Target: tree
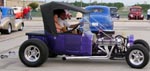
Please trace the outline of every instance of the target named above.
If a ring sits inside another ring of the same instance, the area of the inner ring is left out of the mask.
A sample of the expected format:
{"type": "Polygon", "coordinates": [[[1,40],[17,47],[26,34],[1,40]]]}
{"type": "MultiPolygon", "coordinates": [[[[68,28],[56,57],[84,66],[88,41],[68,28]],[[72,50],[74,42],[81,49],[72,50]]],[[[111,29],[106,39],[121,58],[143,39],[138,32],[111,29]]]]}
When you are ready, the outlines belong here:
{"type": "Polygon", "coordinates": [[[144,12],[148,12],[147,11],[150,7],[150,5],[148,4],[135,4],[135,6],[141,6],[144,12]]]}
{"type": "MultiPolygon", "coordinates": [[[[96,1],[95,1],[91,3],[86,3],[82,2],[82,6],[84,7],[90,5],[102,5],[112,7],[117,7],[119,9],[125,6],[124,5],[124,4],[119,2],[113,3],[99,3],[96,1]]],[[[74,2],[70,4],[72,4],[79,7],[81,6],[81,2],[76,1],[74,2]]]]}
{"type": "Polygon", "coordinates": [[[36,10],[37,7],[38,9],[39,4],[37,2],[33,2],[28,5],[29,6],[34,10],[36,10]]]}

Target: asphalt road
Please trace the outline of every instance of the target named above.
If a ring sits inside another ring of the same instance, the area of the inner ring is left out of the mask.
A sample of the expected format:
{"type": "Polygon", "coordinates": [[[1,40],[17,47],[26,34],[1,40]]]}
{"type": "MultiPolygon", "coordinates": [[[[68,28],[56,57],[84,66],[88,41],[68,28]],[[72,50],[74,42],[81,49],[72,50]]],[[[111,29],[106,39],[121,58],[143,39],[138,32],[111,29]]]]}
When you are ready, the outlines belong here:
{"type": "MultiPolygon", "coordinates": [[[[39,30],[43,30],[43,25],[41,20],[35,20],[33,21],[25,21],[25,27],[23,31],[19,32],[13,32],[12,34],[8,35],[0,35],[0,55],[7,55],[5,58],[1,59],[0,60],[0,71],[78,71],[76,70],[85,71],[149,71],[150,67],[150,62],[145,68],[141,69],[134,69],[129,67],[125,61],[126,60],[99,60],[81,59],[75,59],[64,61],[61,60],[61,58],[57,58],[49,59],[40,67],[32,68],[24,66],[20,61],[18,57],[18,51],[19,47],[23,41],[27,40],[27,36],[25,36],[25,33],[28,32],[39,30]]],[[[150,21],[124,21],[118,20],[120,21],[115,21],[114,24],[116,34],[120,34],[124,36],[128,36],[129,34],[133,34],[135,37],[135,39],[139,39],[140,38],[146,40],[150,45],[150,37],[149,39],[150,33],[150,21]]],[[[73,23],[75,23],[74,21],[73,23]]]]}

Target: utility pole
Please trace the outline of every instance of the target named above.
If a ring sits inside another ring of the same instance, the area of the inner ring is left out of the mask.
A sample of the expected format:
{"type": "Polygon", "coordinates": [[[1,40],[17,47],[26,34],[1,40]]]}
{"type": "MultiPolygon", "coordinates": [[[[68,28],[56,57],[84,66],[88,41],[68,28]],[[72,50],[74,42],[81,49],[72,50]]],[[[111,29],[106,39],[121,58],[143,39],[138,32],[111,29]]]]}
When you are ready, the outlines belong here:
{"type": "Polygon", "coordinates": [[[4,1],[3,4],[4,2],[3,6],[7,6],[7,0],[2,0],[4,1]]]}
{"type": "Polygon", "coordinates": [[[25,7],[25,0],[23,0],[23,7],[25,7]]]}
{"type": "Polygon", "coordinates": [[[89,5],[91,5],[91,0],[90,1],[89,5]]]}
{"type": "Polygon", "coordinates": [[[46,0],[45,0],[45,4],[46,2],[46,0]]]}
{"type": "Polygon", "coordinates": [[[82,0],[80,0],[81,6],[82,8],[82,0]]]}

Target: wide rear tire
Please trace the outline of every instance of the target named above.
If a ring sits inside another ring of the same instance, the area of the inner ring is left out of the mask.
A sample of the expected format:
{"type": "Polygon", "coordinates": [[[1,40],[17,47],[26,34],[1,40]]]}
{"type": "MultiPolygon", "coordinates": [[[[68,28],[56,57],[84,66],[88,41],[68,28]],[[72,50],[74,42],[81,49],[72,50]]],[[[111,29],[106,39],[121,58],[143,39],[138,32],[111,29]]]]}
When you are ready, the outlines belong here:
{"type": "Polygon", "coordinates": [[[27,66],[32,67],[37,67],[43,64],[47,59],[49,54],[48,49],[48,48],[44,42],[38,39],[30,39],[26,41],[21,45],[21,46],[19,50],[19,57],[22,63],[27,66]]]}

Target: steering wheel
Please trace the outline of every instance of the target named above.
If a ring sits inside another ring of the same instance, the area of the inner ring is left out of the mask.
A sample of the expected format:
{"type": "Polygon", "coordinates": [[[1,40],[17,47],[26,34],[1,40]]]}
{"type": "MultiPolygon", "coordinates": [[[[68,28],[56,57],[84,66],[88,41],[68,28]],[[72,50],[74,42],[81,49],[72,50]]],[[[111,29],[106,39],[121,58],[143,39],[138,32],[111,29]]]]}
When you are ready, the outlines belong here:
{"type": "Polygon", "coordinates": [[[74,28],[63,33],[73,33],[71,32],[78,28],[78,26],[81,24],[77,24],[74,28]]]}

